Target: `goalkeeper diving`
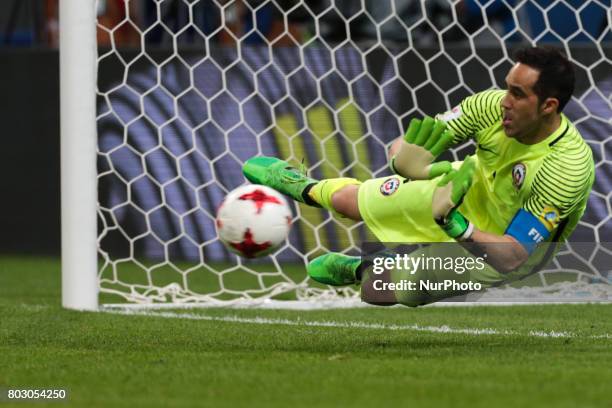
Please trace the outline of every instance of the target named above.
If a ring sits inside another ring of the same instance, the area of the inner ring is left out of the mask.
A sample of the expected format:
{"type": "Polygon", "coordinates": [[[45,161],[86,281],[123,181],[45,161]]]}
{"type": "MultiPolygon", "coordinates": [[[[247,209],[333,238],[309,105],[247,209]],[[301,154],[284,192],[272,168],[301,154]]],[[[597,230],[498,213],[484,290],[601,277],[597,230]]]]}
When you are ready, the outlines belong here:
{"type": "MultiPolygon", "coordinates": [[[[527,47],[516,52],[514,64],[506,75],[506,90],[488,90],[468,97],[452,110],[435,116],[412,120],[404,136],[397,139],[389,149],[389,166],[396,175],[362,181],[351,178],[312,179],[282,160],[271,157],[254,157],[244,163],[243,172],[248,181],[269,186],[307,205],[322,207],[342,216],[364,223],[381,242],[406,243],[458,242],[487,254],[487,267],[470,275],[470,279],[487,288],[532,274],[551,254],[538,244],[563,242],[570,236],[584,212],[594,179],[594,165],[591,151],[575,127],[562,112],[574,91],[575,75],[571,63],[558,51],[552,48],[527,47]],[[476,153],[460,162],[436,161],[437,157],[451,147],[469,140],[476,142],[476,153]]],[[[312,260],[306,268],[310,277],[322,283],[339,286],[366,281],[369,265],[360,258],[336,253],[328,253],[312,260]]],[[[428,291],[396,292],[385,304],[400,303],[412,306],[422,305],[465,293],[455,290],[438,292],[428,291]]],[[[411,278],[444,280],[458,277],[453,271],[421,272],[411,278]]]]}

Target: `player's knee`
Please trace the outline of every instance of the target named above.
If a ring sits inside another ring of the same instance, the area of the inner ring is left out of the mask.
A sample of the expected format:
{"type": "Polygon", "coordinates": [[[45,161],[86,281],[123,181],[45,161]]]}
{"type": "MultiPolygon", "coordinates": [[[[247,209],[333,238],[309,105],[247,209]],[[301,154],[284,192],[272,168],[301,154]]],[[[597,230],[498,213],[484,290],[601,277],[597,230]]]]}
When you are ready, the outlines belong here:
{"type": "Polygon", "coordinates": [[[425,305],[433,301],[429,295],[425,292],[417,290],[413,291],[396,291],[396,298],[399,304],[409,307],[416,307],[425,305]]]}
{"type": "Polygon", "coordinates": [[[402,302],[400,303],[401,305],[409,307],[414,308],[428,304],[421,301],[414,300],[410,300],[408,301],[402,302]]]}
{"type": "Polygon", "coordinates": [[[372,305],[379,306],[392,306],[398,304],[392,291],[379,291],[375,290],[371,282],[362,283],[361,290],[361,300],[365,303],[372,305]]]}
{"type": "Polygon", "coordinates": [[[358,206],[358,198],[359,184],[351,184],[345,186],[333,194],[331,201],[333,207],[337,212],[346,217],[356,221],[362,221],[358,206]]]}

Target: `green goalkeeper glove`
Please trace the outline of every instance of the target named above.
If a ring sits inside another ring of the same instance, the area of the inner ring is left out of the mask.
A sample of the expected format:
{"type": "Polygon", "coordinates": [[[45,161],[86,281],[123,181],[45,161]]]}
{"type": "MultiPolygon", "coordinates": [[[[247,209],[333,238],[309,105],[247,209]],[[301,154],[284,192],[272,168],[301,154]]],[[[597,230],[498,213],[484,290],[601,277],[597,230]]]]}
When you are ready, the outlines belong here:
{"type": "Polygon", "coordinates": [[[416,180],[431,179],[449,172],[452,168],[450,162],[444,161],[433,163],[436,157],[446,150],[452,143],[454,135],[451,129],[448,128],[445,122],[428,117],[425,117],[422,121],[418,119],[411,120],[410,124],[400,148],[397,154],[392,157],[390,164],[392,171],[404,177],[416,180]]]}
{"type": "Polygon", "coordinates": [[[433,194],[432,208],[433,218],[450,237],[459,240],[464,240],[470,237],[474,229],[473,224],[462,215],[457,209],[471,185],[476,163],[471,157],[467,157],[458,171],[452,170],[441,179],[433,194]]]}

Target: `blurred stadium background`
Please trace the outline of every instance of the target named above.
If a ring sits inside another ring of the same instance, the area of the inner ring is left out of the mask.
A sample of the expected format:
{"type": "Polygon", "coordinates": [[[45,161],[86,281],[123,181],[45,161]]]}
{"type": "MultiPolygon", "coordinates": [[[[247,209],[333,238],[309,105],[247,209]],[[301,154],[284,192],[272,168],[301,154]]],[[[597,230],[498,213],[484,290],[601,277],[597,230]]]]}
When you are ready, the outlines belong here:
{"type": "MultiPolygon", "coordinates": [[[[245,182],[240,172],[240,163],[255,154],[274,155],[306,163],[314,177],[332,177],[342,174],[363,179],[387,174],[385,149],[412,117],[445,111],[473,92],[502,85],[514,48],[525,43],[561,46],[576,64],[578,75],[577,91],[566,112],[592,147],[598,168],[594,190],[586,216],[572,239],[585,242],[612,241],[612,166],[612,41],[610,1],[503,0],[419,1],[273,1],[101,0],[97,1],[99,61],[98,102],[101,274],[110,287],[142,291],[176,282],[188,288],[190,278],[202,285],[217,282],[222,290],[231,280],[246,281],[258,274],[258,262],[245,262],[227,253],[216,239],[213,214],[226,192],[245,182]]],[[[59,255],[59,169],[58,0],[17,0],[0,2],[0,77],[3,83],[4,136],[2,150],[11,153],[0,165],[7,176],[4,196],[21,198],[3,202],[7,216],[2,218],[0,253],[59,255]]],[[[307,257],[324,250],[355,250],[368,236],[363,226],[354,228],[322,211],[295,207],[294,211],[299,217],[288,244],[274,259],[301,264],[307,257]]],[[[303,281],[302,269],[274,267],[270,282],[303,281]]],[[[469,144],[451,152],[456,159],[474,150],[469,144]]]]}

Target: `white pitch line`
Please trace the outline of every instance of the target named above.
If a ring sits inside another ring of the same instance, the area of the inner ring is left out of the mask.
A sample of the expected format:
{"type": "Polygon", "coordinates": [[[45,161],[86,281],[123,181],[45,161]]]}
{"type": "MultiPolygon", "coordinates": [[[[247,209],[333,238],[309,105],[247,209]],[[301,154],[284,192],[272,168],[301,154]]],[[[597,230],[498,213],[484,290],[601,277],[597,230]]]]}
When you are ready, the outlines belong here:
{"type": "Polygon", "coordinates": [[[311,327],[351,328],[398,331],[411,331],[437,333],[480,335],[513,335],[546,338],[578,338],[601,339],[612,339],[612,335],[608,334],[589,336],[581,336],[571,332],[539,331],[532,331],[525,333],[506,330],[498,330],[490,328],[454,328],[447,326],[421,326],[416,324],[408,325],[391,325],[374,323],[358,322],[316,321],[281,319],[274,319],[259,317],[246,318],[234,315],[222,316],[212,316],[197,314],[121,309],[106,309],[104,313],[170,318],[237,323],[268,325],[277,325],[311,327]]]}

